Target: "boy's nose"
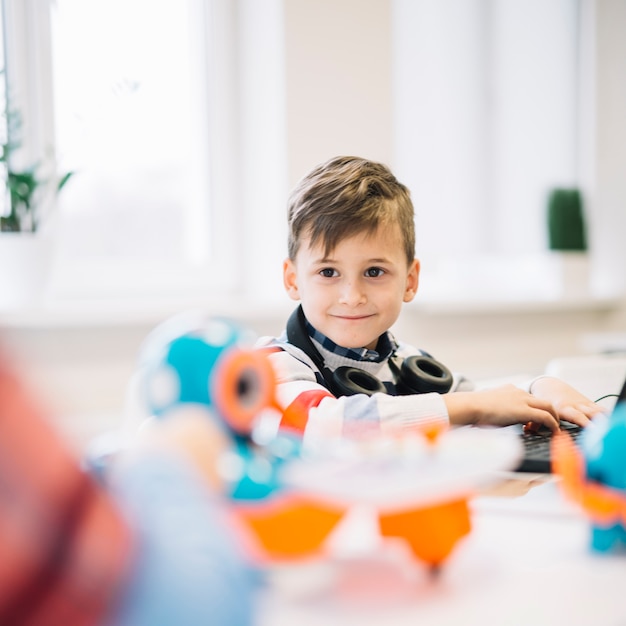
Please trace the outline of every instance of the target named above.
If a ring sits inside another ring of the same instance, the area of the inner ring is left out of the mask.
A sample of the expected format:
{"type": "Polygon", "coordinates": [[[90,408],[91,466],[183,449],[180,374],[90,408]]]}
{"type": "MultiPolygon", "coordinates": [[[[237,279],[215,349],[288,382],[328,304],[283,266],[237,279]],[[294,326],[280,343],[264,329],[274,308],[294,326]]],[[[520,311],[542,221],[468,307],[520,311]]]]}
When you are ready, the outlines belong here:
{"type": "Polygon", "coordinates": [[[348,281],[343,284],[340,295],[340,302],[352,306],[365,302],[366,297],[364,291],[358,281],[348,281]]]}

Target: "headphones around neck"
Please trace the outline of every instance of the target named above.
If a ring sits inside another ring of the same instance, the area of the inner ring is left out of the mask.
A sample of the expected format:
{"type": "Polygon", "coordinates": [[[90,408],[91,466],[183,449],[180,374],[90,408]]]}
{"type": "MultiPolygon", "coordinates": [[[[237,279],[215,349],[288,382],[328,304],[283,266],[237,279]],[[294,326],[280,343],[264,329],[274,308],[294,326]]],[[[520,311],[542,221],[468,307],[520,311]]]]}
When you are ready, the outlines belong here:
{"type": "MultiPolygon", "coordinates": [[[[323,380],[323,384],[337,397],[362,393],[370,396],[376,393],[389,393],[387,387],[377,378],[368,372],[356,367],[343,366],[331,371],[326,365],[322,356],[313,343],[306,329],[306,320],[301,305],[291,315],[287,323],[286,331],[289,343],[301,349],[310,357],[318,369],[323,380]]],[[[428,355],[413,355],[403,360],[393,354],[389,361],[389,365],[397,379],[395,395],[407,395],[434,392],[445,393],[452,389],[453,377],[449,369],[438,361],[428,355]]]]}

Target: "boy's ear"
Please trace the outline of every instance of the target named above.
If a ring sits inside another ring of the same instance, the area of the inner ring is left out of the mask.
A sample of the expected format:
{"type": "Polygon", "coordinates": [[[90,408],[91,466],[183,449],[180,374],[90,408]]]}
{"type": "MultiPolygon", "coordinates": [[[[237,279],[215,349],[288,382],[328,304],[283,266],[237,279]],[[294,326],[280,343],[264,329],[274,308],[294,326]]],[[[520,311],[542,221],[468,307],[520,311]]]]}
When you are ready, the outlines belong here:
{"type": "Polygon", "coordinates": [[[416,294],[418,289],[419,283],[420,264],[419,260],[415,259],[409,267],[403,301],[408,302],[412,301],[416,294]]]}
{"type": "Polygon", "coordinates": [[[283,280],[284,286],[289,297],[294,300],[299,300],[300,298],[297,283],[297,278],[295,265],[291,259],[287,258],[283,263],[283,280]]]}

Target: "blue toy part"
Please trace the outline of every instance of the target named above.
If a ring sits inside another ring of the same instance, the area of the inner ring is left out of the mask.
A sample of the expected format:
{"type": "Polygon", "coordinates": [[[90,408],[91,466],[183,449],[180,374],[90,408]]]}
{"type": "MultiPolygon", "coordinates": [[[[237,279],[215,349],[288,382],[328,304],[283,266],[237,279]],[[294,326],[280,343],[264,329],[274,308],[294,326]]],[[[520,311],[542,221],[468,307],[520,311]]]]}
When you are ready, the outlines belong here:
{"type": "MultiPolygon", "coordinates": [[[[626,464],[623,460],[626,454],[626,406],[620,402],[609,417],[586,429],[581,440],[581,446],[586,462],[586,473],[587,479],[621,492],[626,500],[626,464]]],[[[608,526],[604,526],[597,523],[593,524],[592,529],[591,544],[593,549],[600,552],[606,552],[618,550],[626,550],[626,530],[623,519],[608,526]]]]}
{"type": "Polygon", "coordinates": [[[230,497],[239,501],[256,501],[265,499],[282,491],[281,470],[285,463],[300,456],[300,440],[293,436],[279,434],[276,439],[263,446],[257,446],[242,438],[237,438],[235,450],[232,456],[228,456],[221,460],[219,469],[230,484],[230,497]]]}
{"type": "Polygon", "coordinates": [[[158,419],[166,419],[182,405],[194,404],[206,410],[207,418],[215,420],[231,436],[232,448],[216,461],[218,470],[227,485],[228,496],[238,500],[261,500],[280,490],[280,468],[284,462],[299,455],[301,441],[295,437],[278,434],[260,445],[254,441],[254,421],[263,411],[276,408],[274,372],[265,353],[250,349],[253,335],[230,320],[194,314],[185,314],[171,319],[160,326],[147,338],[142,354],[144,390],[149,411],[158,419]]]}
{"type": "Polygon", "coordinates": [[[596,551],[604,553],[622,551],[626,550],[626,530],[623,524],[618,523],[611,526],[601,526],[597,524],[593,524],[591,530],[591,548],[596,551]]]}
{"type": "Polygon", "coordinates": [[[244,349],[250,342],[251,336],[235,323],[227,319],[202,316],[198,314],[185,314],[168,320],[149,335],[142,351],[142,362],[147,373],[144,380],[146,401],[149,410],[156,416],[162,416],[181,403],[194,403],[212,407],[214,399],[211,393],[211,377],[221,358],[229,351],[237,348],[244,349]]]}
{"type": "Polygon", "coordinates": [[[582,445],[586,461],[587,475],[589,479],[617,489],[624,490],[626,495],[626,465],[623,461],[626,451],[626,407],[620,405],[616,408],[608,419],[597,428],[588,428],[584,434],[582,445]]]}

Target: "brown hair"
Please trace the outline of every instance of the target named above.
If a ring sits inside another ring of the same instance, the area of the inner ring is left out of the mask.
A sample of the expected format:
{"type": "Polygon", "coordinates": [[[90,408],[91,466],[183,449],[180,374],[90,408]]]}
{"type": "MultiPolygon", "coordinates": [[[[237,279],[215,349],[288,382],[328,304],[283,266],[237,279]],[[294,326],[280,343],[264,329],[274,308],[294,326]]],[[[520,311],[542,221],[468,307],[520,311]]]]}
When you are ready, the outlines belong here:
{"type": "Polygon", "coordinates": [[[361,158],[344,156],[334,158],[316,167],[300,181],[290,196],[288,204],[288,221],[289,229],[288,250],[289,258],[295,260],[302,238],[309,235],[312,247],[322,241],[327,255],[345,238],[362,233],[373,233],[382,225],[398,223],[403,237],[404,248],[409,264],[413,261],[415,254],[414,211],[408,188],[398,181],[386,165],[361,158]]]}

